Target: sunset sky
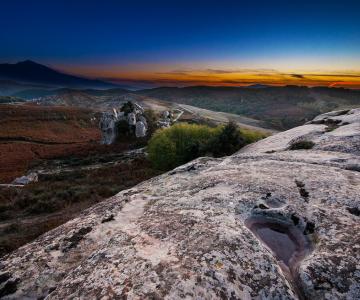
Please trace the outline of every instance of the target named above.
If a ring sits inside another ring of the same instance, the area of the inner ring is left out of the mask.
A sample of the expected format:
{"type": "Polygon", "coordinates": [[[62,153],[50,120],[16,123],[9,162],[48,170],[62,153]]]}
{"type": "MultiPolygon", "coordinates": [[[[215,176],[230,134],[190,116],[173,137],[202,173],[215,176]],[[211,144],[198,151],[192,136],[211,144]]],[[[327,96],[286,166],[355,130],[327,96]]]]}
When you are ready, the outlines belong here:
{"type": "Polygon", "coordinates": [[[292,84],[313,86],[317,85],[360,88],[360,1],[190,1],[32,1],[13,1],[1,1],[0,36],[0,62],[13,62],[30,59],[73,74],[109,80],[115,82],[149,86],[175,85],[179,86],[194,85],[223,85],[238,86],[261,83],[277,85],[292,84]]]}

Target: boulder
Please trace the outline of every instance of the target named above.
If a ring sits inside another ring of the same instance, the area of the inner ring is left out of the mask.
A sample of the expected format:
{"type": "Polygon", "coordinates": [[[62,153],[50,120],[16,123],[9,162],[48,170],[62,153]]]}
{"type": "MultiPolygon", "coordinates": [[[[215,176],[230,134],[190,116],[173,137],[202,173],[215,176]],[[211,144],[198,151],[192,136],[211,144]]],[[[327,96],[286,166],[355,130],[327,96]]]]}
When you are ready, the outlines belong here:
{"type": "Polygon", "coordinates": [[[128,106],[133,105],[133,110],[126,115],[124,111],[118,111],[117,109],[113,108],[112,112],[104,112],[100,120],[99,126],[102,132],[102,137],[101,144],[113,144],[117,138],[117,136],[124,133],[118,132],[118,130],[122,130],[123,124],[119,127],[120,122],[127,122],[126,135],[129,131],[137,137],[142,137],[146,136],[147,128],[147,122],[145,116],[143,115],[144,109],[139,105],[135,103],[131,103],[126,105],[128,106]]]}
{"type": "Polygon", "coordinates": [[[117,116],[113,113],[108,112],[104,112],[101,117],[100,119],[99,126],[102,132],[102,138],[101,143],[103,144],[107,144],[107,145],[111,144],[115,141],[117,134],[116,128],[117,116]]]}
{"type": "Polygon", "coordinates": [[[138,119],[140,120],[138,121],[140,121],[147,127],[148,126],[146,118],[142,115],[140,115],[138,119]]]}
{"type": "Polygon", "coordinates": [[[168,111],[164,111],[162,114],[163,119],[171,118],[170,117],[170,112],[168,111]]]}
{"type": "Polygon", "coordinates": [[[145,137],[147,132],[147,129],[145,125],[142,121],[138,121],[136,124],[135,132],[135,136],[138,138],[143,137],[145,137]]]}
{"type": "Polygon", "coordinates": [[[127,117],[128,119],[128,124],[131,125],[135,126],[136,124],[136,114],[134,113],[129,113],[127,117]]]}
{"type": "Polygon", "coordinates": [[[36,182],[38,181],[38,177],[37,173],[30,173],[30,174],[19,177],[15,179],[12,183],[12,184],[17,185],[24,185],[28,184],[32,182],[36,182]]]}
{"type": "Polygon", "coordinates": [[[222,159],[200,158],[167,173],[144,182],[86,210],[77,218],[47,233],[3,258],[0,264],[0,295],[7,299],[34,299],[48,297],[45,299],[217,299],[360,299],[360,293],[360,161],[359,150],[360,128],[360,108],[337,115],[325,115],[315,118],[314,122],[270,137],[247,147],[234,155],[222,159]],[[292,147],[300,141],[312,142],[311,147],[292,147]],[[333,119],[337,126],[329,127],[333,119]]]}

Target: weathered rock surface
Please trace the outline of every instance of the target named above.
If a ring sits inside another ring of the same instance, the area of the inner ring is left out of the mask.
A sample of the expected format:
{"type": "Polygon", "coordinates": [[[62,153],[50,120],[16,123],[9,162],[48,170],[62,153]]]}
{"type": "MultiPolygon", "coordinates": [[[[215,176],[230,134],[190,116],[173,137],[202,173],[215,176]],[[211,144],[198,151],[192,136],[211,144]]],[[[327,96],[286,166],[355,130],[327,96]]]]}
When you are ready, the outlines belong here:
{"type": "Polygon", "coordinates": [[[103,113],[100,119],[99,126],[102,132],[102,137],[101,144],[113,144],[116,140],[119,134],[124,134],[131,132],[138,138],[145,137],[148,130],[148,126],[146,118],[144,115],[144,111],[143,107],[136,103],[128,102],[122,105],[122,107],[120,111],[114,108],[112,112],[103,112],[103,113]],[[128,126],[127,132],[119,132],[119,122],[127,122],[128,126]],[[124,106],[127,110],[131,111],[126,113],[123,110],[124,106]]]}
{"type": "Polygon", "coordinates": [[[115,140],[117,135],[116,124],[117,120],[117,116],[113,113],[108,112],[104,112],[102,115],[101,120],[100,118],[99,126],[102,132],[102,136],[101,143],[107,145],[112,144],[115,140]]]}
{"type": "Polygon", "coordinates": [[[49,299],[182,299],[360,299],[360,224],[359,219],[360,197],[360,109],[346,112],[318,116],[312,123],[275,135],[248,147],[235,155],[222,159],[201,158],[141,184],[87,210],[79,217],[53,230],[4,258],[0,265],[0,295],[8,299],[22,298],[33,299],[45,297],[49,299]],[[266,245],[276,245],[278,236],[283,236],[281,244],[292,238],[291,246],[302,255],[291,257],[291,250],[279,255],[279,250],[266,245]],[[313,141],[313,149],[289,151],[291,144],[300,140],[313,141]],[[261,220],[255,229],[248,221],[261,220]],[[329,131],[330,120],[339,120],[329,131]],[[260,234],[260,230],[267,224],[273,224],[260,234]],[[279,260],[286,255],[286,262],[279,260]],[[272,231],[273,235],[263,236],[272,231]]]}
{"type": "Polygon", "coordinates": [[[141,137],[145,137],[146,135],[147,128],[144,122],[140,121],[137,121],[135,127],[136,125],[135,130],[135,135],[137,138],[141,137]]]}
{"type": "Polygon", "coordinates": [[[24,185],[28,184],[32,182],[37,182],[38,180],[38,175],[35,173],[30,173],[30,174],[19,177],[15,179],[12,183],[12,184],[19,185],[24,185]]]}

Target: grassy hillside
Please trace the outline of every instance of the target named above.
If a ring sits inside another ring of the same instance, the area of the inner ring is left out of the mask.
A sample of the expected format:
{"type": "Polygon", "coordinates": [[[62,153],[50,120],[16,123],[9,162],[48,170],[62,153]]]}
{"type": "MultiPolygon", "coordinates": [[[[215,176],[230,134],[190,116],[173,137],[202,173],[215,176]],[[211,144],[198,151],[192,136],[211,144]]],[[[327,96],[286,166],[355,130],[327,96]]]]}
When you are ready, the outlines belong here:
{"type": "MultiPolygon", "coordinates": [[[[22,188],[14,188],[0,187],[0,257],[9,252],[34,239],[45,232],[64,223],[69,220],[76,217],[80,212],[94,204],[112,196],[120,191],[131,187],[160,173],[152,169],[144,157],[129,161],[121,161],[111,164],[106,162],[102,167],[86,169],[96,163],[96,157],[106,161],[107,157],[112,157],[99,151],[99,157],[91,156],[82,158],[72,157],[70,161],[76,161],[77,165],[69,170],[53,174],[44,174],[39,176],[39,182],[32,183],[22,188]]],[[[53,161],[49,161],[47,167],[55,170],[59,167],[57,164],[52,166],[53,161]]],[[[56,161],[61,165],[66,164],[70,158],[56,161]]]]}
{"type": "Polygon", "coordinates": [[[95,115],[93,111],[79,108],[59,107],[48,107],[33,105],[0,105],[0,183],[8,182],[18,176],[23,175],[29,165],[33,160],[41,158],[50,158],[84,151],[100,140],[100,131],[98,128],[98,122],[94,119],[95,115]]]}

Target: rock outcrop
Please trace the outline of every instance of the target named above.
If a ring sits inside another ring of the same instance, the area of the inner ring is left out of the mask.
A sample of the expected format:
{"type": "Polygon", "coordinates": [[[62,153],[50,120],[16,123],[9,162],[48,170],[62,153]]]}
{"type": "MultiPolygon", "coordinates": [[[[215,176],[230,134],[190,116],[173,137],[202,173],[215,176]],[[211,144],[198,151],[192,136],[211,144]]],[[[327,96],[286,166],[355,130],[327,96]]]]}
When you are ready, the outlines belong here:
{"type": "Polygon", "coordinates": [[[12,184],[17,185],[26,185],[32,182],[37,182],[38,180],[38,174],[33,172],[30,173],[30,174],[19,177],[14,180],[13,180],[12,184]]]}
{"type": "Polygon", "coordinates": [[[103,112],[103,113],[100,119],[99,126],[102,132],[101,144],[113,144],[116,140],[119,134],[129,133],[133,134],[138,138],[145,137],[147,134],[148,127],[146,119],[144,115],[144,109],[136,103],[126,102],[119,111],[114,108],[112,112],[103,112]],[[118,129],[119,122],[124,122],[127,124],[126,128],[126,132],[119,132],[119,127],[118,129]],[[125,111],[122,110],[126,107],[125,111]]]}
{"type": "Polygon", "coordinates": [[[110,112],[104,112],[101,117],[99,123],[100,130],[102,131],[102,135],[101,144],[109,145],[110,144],[114,143],[115,140],[117,136],[116,122],[118,121],[118,117],[116,113],[110,112]]]}
{"type": "Polygon", "coordinates": [[[0,295],[6,299],[26,298],[67,299],[183,299],[360,299],[360,109],[320,115],[308,124],[270,137],[247,147],[235,155],[222,159],[200,158],[165,174],[145,182],[87,210],[79,217],[51,231],[4,258],[0,265],[0,295]]]}

